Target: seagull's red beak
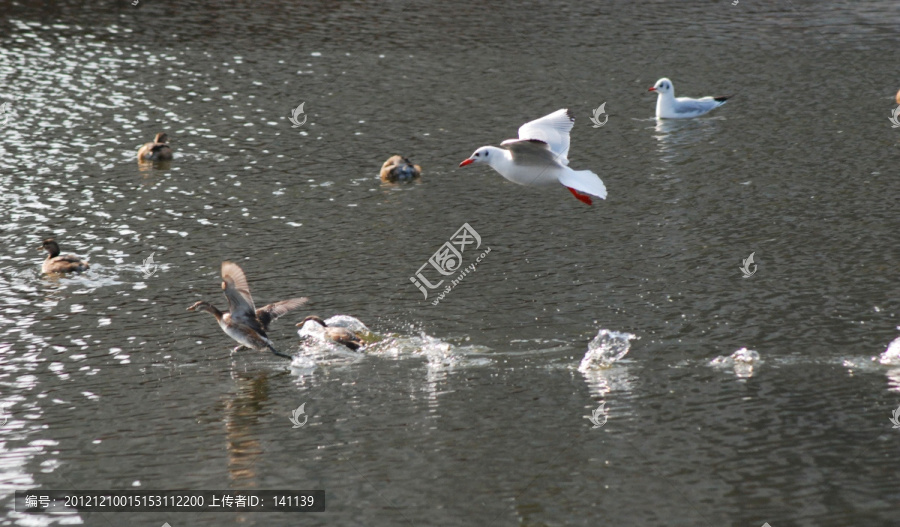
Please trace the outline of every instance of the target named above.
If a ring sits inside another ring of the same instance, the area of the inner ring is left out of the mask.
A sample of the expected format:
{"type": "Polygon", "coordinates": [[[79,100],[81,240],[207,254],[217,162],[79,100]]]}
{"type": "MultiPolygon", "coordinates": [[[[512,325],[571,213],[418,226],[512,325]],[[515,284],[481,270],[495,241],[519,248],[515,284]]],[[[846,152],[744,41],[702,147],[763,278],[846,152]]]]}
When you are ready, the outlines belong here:
{"type": "Polygon", "coordinates": [[[651,92],[653,91],[656,91],[656,88],[655,87],[651,87],[647,90],[651,92]]]}
{"type": "Polygon", "coordinates": [[[469,158],[460,163],[459,167],[467,166],[468,165],[474,162],[474,160],[470,158],[469,158]]]}

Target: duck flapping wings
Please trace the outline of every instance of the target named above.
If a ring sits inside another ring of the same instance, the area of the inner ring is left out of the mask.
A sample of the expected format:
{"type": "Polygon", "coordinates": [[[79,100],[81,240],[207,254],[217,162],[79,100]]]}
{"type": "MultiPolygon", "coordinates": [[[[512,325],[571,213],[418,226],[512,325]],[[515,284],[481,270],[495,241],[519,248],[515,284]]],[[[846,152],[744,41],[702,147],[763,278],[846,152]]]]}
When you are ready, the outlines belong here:
{"type": "Polygon", "coordinates": [[[270,323],[281,316],[303,305],[309,300],[305,297],[301,297],[272,303],[257,310],[251,295],[246,277],[242,269],[234,262],[224,261],[221,270],[223,282],[222,287],[225,295],[228,300],[231,319],[235,321],[257,329],[267,330],[270,323]]]}
{"type": "Polygon", "coordinates": [[[257,317],[264,330],[267,330],[270,323],[281,316],[305,304],[309,300],[305,296],[272,303],[261,308],[256,311],[257,317]]]}

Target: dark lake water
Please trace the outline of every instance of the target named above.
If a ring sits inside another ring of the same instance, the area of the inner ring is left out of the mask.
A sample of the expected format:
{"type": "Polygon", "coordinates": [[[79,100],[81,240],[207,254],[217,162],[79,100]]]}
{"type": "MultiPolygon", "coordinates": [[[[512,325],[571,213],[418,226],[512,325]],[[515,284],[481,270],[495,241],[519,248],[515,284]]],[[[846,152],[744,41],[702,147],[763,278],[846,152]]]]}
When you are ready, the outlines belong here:
{"type": "Polygon", "coordinates": [[[899,128],[892,128],[900,30],[900,4],[894,1],[538,2],[293,2],[0,0],[0,144],[0,525],[42,526],[399,525],[787,527],[897,526],[899,432],[889,420],[900,403],[900,366],[874,361],[900,333],[899,128]],[[129,513],[27,514],[13,510],[15,489],[131,490],[324,489],[328,506],[324,513],[129,513]],[[514,186],[484,165],[457,168],[476,148],[515,136],[518,125],[561,108],[575,112],[570,166],[598,173],[610,195],[588,208],[563,189],[514,186]],[[265,353],[239,351],[208,314],[185,311],[201,298],[225,307],[218,270],[225,259],[243,266],[258,304],[306,295],[311,303],[275,322],[269,336],[294,362],[265,353]],[[308,314],[357,316],[382,340],[360,355],[298,337],[295,324],[308,314]],[[434,304],[455,274],[425,298],[410,278],[466,223],[481,239],[461,253],[462,265],[477,267],[434,304]],[[663,76],[673,80],[677,96],[736,95],[726,105],[699,119],[656,122],[650,85],[663,76]],[[92,264],[88,273],[60,278],[40,275],[40,240],[50,236],[92,264]],[[421,182],[394,186],[377,180],[381,163],[395,153],[423,166],[421,182]],[[168,132],[176,157],[169,166],[140,166],[134,153],[159,130],[168,132]],[[627,352],[616,363],[580,365],[585,355],[627,352]],[[759,353],[750,363],[726,359],[742,347],[759,353]],[[589,118],[603,102],[609,121],[596,129],[589,118]],[[295,429],[289,418],[301,404],[308,422],[295,429]],[[753,253],[755,273],[745,279],[740,265],[753,253]],[[305,122],[294,128],[289,118],[302,102],[305,122]]]}

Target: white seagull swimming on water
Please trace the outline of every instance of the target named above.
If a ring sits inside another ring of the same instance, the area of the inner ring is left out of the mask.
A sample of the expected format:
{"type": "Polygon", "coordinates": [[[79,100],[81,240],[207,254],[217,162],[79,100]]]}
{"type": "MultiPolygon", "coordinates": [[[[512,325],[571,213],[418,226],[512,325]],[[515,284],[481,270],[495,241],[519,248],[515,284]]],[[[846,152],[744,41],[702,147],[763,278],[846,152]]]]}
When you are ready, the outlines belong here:
{"type": "Polygon", "coordinates": [[[656,118],[690,118],[702,115],[724,104],[731,96],[712,97],[708,96],[698,99],[683,97],[675,98],[674,93],[674,86],[668,78],[663,78],[647,91],[655,91],[658,95],[656,110],[656,118]]]}
{"type": "Polygon", "coordinates": [[[569,133],[574,125],[574,115],[569,109],[561,109],[546,116],[522,125],[518,132],[518,139],[507,139],[500,144],[503,148],[484,146],[478,149],[467,159],[460,163],[460,167],[475,163],[486,163],[505,178],[517,184],[529,186],[547,186],[561,184],[569,189],[576,198],[588,205],[592,204],[591,195],[605,200],[607,193],[604,184],[596,174],[589,170],[576,171],[569,168],[567,156],[570,143],[569,133]]]}

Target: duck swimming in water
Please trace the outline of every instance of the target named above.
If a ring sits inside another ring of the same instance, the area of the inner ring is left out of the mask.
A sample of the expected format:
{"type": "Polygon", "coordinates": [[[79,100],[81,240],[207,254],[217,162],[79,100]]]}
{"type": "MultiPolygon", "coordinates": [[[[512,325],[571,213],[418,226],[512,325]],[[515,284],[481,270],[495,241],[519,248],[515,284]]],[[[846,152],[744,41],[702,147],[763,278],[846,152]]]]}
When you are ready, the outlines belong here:
{"type": "Polygon", "coordinates": [[[234,350],[235,352],[244,346],[261,352],[267,348],[276,355],[291,359],[291,356],[277,351],[266,334],[270,323],[281,316],[305,304],[309,299],[302,297],[276,302],[256,309],[249,290],[248,282],[242,269],[233,262],[226,261],[222,263],[221,272],[223,281],[221,286],[229,304],[229,312],[223,313],[207,301],[198,301],[186,310],[191,311],[206,311],[214,315],[223,331],[240,344],[234,350]]]}
{"type": "Polygon", "coordinates": [[[412,163],[409,159],[398,155],[394,155],[383,164],[380,174],[380,179],[384,182],[405,182],[420,178],[421,174],[421,167],[412,163]]]}
{"type": "Polygon", "coordinates": [[[52,273],[79,272],[85,271],[89,268],[89,264],[77,256],[70,254],[60,255],[60,247],[54,239],[45,239],[42,244],[40,250],[45,250],[49,253],[42,265],[42,272],[47,274],[52,273]]]}
{"type": "Polygon", "coordinates": [[[164,132],[159,132],[155,137],[153,142],[145,143],[139,150],[137,155],[139,161],[171,161],[173,157],[173,152],[171,148],[168,144],[168,135],[164,132]]]}
{"type": "Polygon", "coordinates": [[[343,345],[355,351],[364,346],[363,340],[354,332],[349,329],[342,327],[334,327],[328,326],[324,320],[318,316],[308,316],[295,326],[300,327],[304,326],[307,321],[312,321],[321,325],[324,329],[324,335],[326,339],[343,345]]]}

